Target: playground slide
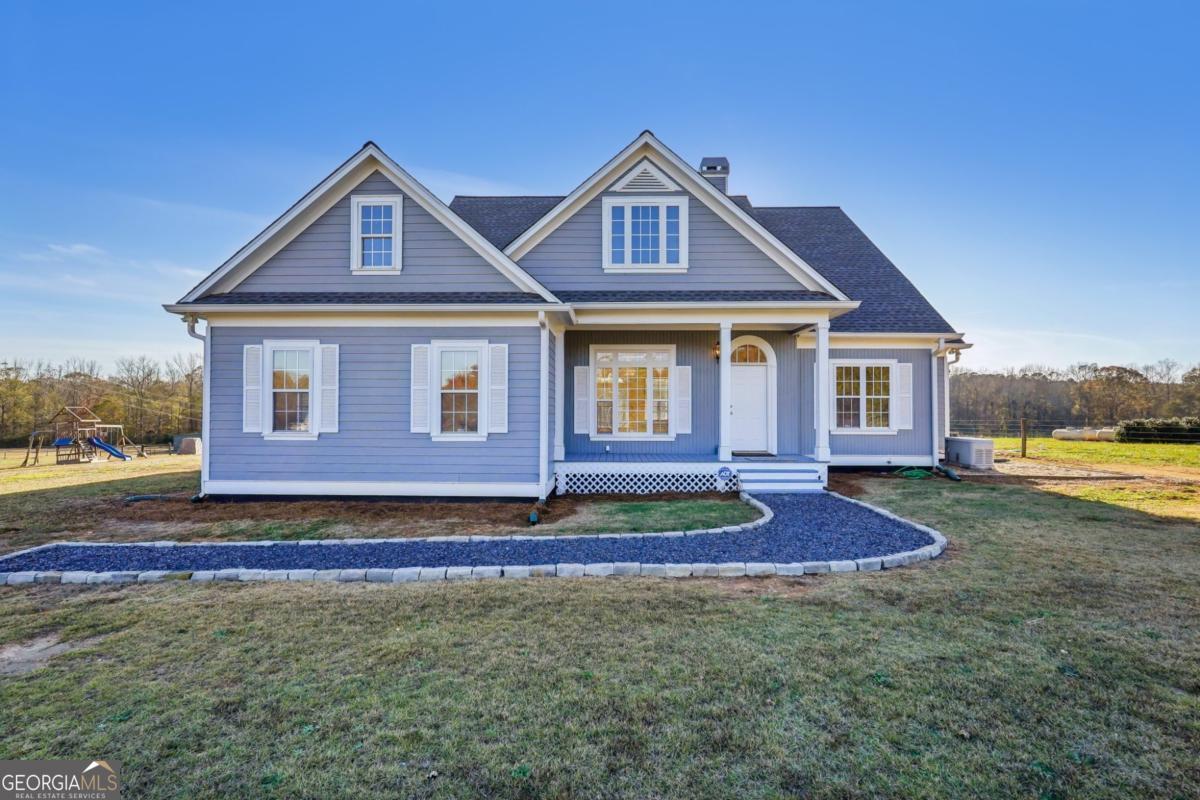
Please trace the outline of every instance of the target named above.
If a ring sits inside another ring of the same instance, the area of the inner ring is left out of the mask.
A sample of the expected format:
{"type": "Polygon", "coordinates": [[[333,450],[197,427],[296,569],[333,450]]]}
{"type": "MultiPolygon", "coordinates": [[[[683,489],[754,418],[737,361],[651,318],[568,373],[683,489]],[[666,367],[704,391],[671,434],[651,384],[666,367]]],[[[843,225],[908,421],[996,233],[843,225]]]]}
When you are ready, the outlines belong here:
{"type": "Polygon", "coordinates": [[[132,456],[124,453],[116,447],[96,437],[90,437],[88,441],[95,447],[108,453],[112,456],[124,460],[132,460],[132,456]]]}

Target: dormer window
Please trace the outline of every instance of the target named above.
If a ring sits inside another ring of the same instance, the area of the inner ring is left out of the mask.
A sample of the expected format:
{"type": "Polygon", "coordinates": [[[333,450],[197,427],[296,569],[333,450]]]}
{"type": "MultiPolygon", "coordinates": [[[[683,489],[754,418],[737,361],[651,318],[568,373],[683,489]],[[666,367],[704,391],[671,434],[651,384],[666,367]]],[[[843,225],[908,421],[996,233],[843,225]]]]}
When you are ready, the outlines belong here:
{"type": "Polygon", "coordinates": [[[401,259],[402,197],[398,195],[371,195],[367,196],[351,196],[352,237],[351,270],[353,274],[375,274],[380,272],[397,271],[401,270],[401,259]]]}
{"type": "Polygon", "coordinates": [[[603,226],[604,270],[612,272],[682,272],[687,270],[687,236],[688,198],[684,196],[665,197],[605,197],[602,204],[603,214],[603,226]]]}

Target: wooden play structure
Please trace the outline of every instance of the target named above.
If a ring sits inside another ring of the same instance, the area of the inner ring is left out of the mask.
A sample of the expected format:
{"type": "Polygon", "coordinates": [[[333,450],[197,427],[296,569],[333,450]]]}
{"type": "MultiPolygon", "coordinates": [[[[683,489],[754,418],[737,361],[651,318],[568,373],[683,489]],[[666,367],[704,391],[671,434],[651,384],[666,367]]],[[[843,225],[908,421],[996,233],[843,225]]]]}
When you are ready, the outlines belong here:
{"type": "Polygon", "coordinates": [[[127,461],[134,458],[125,451],[132,450],[143,456],[145,450],[125,436],[123,425],[103,423],[90,409],[80,406],[64,406],[51,418],[46,427],[31,433],[23,466],[32,466],[38,463],[43,447],[54,446],[56,464],[72,464],[114,458],[127,461]]]}

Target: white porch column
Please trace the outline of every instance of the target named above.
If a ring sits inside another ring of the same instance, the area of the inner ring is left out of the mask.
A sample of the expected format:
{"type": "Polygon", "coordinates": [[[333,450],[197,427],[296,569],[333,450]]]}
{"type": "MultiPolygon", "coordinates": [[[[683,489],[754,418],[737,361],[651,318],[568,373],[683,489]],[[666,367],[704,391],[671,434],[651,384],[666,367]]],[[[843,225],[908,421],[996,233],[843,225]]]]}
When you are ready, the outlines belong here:
{"type": "Polygon", "coordinates": [[[930,375],[931,405],[932,459],[933,465],[937,465],[943,444],[942,431],[939,418],[939,377],[938,373],[939,363],[938,350],[934,349],[931,353],[930,375]]]}
{"type": "Polygon", "coordinates": [[[818,462],[830,462],[831,456],[829,433],[830,429],[831,401],[829,351],[829,321],[825,320],[817,323],[817,331],[815,357],[816,361],[816,406],[814,410],[816,417],[816,437],[815,456],[818,462]]]}
{"type": "Polygon", "coordinates": [[[718,457],[720,461],[732,461],[731,438],[731,424],[732,404],[731,381],[732,376],[731,367],[732,322],[720,322],[719,349],[719,442],[718,457]]]}
{"type": "Polygon", "coordinates": [[[565,396],[565,329],[555,332],[555,363],[554,367],[555,393],[555,423],[553,457],[556,462],[565,459],[565,437],[564,418],[565,396]]]}

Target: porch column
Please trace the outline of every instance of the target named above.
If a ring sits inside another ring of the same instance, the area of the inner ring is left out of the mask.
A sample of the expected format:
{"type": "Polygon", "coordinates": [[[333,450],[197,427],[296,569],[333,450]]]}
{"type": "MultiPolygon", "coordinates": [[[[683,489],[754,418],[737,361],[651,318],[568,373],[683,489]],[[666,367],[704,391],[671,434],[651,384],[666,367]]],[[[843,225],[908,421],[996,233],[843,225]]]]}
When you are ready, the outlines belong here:
{"type": "Polygon", "coordinates": [[[817,323],[817,331],[815,357],[816,361],[816,406],[814,410],[816,417],[816,435],[815,458],[820,462],[829,462],[831,457],[829,433],[830,427],[830,398],[829,325],[828,319],[817,323]]]}
{"type": "Polygon", "coordinates": [[[731,367],[732,322],[721,322],[719,341],[719,442],[718,457],[720,461],[732,461],[731,440],[731,424],[732,404],[731,381],[732,376],[731,367]]]}
{"type": "Polygon", "coordinates": [[[553,455],[554,461],[562,461],[565,457],[564,413],[565,401],[565,329],[555,333],[555,363],[554,367],[555,405],[554,417],[555,421],[553,455]]]}

